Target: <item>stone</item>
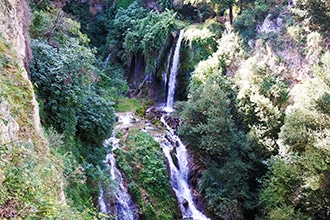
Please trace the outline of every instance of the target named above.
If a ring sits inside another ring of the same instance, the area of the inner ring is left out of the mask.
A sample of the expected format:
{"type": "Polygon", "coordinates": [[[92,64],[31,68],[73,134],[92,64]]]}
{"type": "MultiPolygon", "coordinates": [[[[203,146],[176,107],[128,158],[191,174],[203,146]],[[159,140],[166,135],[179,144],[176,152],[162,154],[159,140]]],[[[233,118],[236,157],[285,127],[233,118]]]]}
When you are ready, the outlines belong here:
{"type": "Polygon", "coordinates": [[[188,208],[189,204],[189,202],[184,198],[182,202],[182,205],[186,208],[188,208]]]}

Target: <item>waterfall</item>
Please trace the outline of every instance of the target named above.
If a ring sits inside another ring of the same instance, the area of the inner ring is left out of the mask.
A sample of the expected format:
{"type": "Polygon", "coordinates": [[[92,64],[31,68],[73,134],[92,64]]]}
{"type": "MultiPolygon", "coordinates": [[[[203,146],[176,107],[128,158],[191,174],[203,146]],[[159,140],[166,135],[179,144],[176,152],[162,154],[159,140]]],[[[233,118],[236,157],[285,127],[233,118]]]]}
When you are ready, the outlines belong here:
{"type": "Polygon", "coordinates": [[[110,58],[111,54],[109,53],[104,63],[103,69],[107,69],[106,68],[110,60],[110,58]]]}
{"type": "Polygon", "coordinates": [[[166,68],[164,72],[163,73],[163,79],[164,89],[163,87],[164,91],[164,94],[166,94],[167,88],[167,84],[168,78],[167,74],[169,71],[171,58],[172,56],[173,49],[171,46],[170,51],[167,58],[166,68]]]}
{"type": "Polygon", "coordinates": [[[180,51],[181,43],[183,39],[183,31],[182,29],[179,33],[179,35],[174,52],[173,57],[172,65],[170,71],[170,75],[168,83],[168,90],[167,101],[165,110],[168,112],[174,111],[173,110],[174,97],[176,82],[176,78],[178,73],[179,65],[180,51]]]}
{"type": "MultiPolygon", "coordinates": [[[[112,142],[112,151],[108,153],[106,157],[105,164],[110,167],[110,176],[113,181],[115,185],[115,189],[113,193],[113,198],[107,198],[106,194],[107,194],[106,189],[102,188],[100,189],[99,204],[100,212],[107,214],[114,215],[116,220],[137,220],[138,218],[135,206],[124,184],[123,178],[121,172],[117,167],[116,162],[113,151],[117,148],[119,148],[119,142],[121,140],[113,136],[105,142],[112,142]]],[[[122,123],[116,126],[115,130],[119,128],[128,127],[131,121],[132,114],[127,114],[119,117],[118,121],[122,123]]]]}
{"type": "Polygon", "coordinates": [[[183,217],[183,219],[204,220],[210,220],[197,209],[192,196],[188,181],[189,170],[188,169],[188,162],[187,157],[188,155],[186,147],[184,146],[179,137],[175,134],[174,130],[169,127],[165,121],[163,116],[161,119],[162,123],[168,128],[168,132],[167,136],[173,141],[164,140],[161,144],[162,149],[169,163],[170,170],[171,184],[174,191],[178,200],[183,217]],[[174,163],[173,159],[171,155],[171,151],[174,151],[177,158],[177,163],[174,163]],[[176,143],[176,147],[171,144],[176,143]]]}

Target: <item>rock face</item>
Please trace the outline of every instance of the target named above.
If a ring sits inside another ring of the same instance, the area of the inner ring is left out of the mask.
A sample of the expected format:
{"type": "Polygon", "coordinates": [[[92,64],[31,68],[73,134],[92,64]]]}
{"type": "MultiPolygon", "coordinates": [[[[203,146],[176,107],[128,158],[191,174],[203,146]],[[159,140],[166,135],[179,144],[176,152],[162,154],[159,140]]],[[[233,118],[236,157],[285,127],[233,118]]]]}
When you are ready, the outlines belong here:
{"type": "Polygon", "coordinates": [[[18,134],[19,126],[18,124],[10,114],[9,107],[9,105],[7,101],[3,100],[0,104],[0,117],[1,115],[0,128],[1,136],[0,143],[2,142],[4,143],[13,142],[18,140],[18,134]]]}
{"type": "MultiPolygon", "coordinates": [[[[12,46],[12,51],[14,51],[17,56],[17,62],[22,66],[26,67],[32,58],[32,54],[31,50],[29,37],[28,33],[30,22],[30,14],[29,7],[26,0],[2,0],[0,4],[0,32],[5,41],[10,42],[12,46]]],[[[27,72],[22,73],[26,79],[27,77],[27,72]]]]}
{"type": "Polygon", "coordinates": [[[269,14],[268,15],[265,19],[262,25],[259,27],[258,32],[261,33],[268,33],[273,32],[277,33],[283,29],[283,19],[279,16],[275,18],[271,18],[275,15],[269,14]]]}
{"type": "Polygon", "coordinates": [[[28,5],[26,0],[1,0],[0,5],[0,33],[3,40],[2,45],[8,44],[10,46],[3,46],[0,50],[0,56],[6,56],[15,65],[9,65],[6,67],[0,67],[1,76],[0,85],[0,143],[16,140],[19,138],[30,141],[31,135],[39,135],[41,126],[40,125],[39,110],[33,90],[33,87],[29,79],[27,69],[28,64],[32,57],[32,56],[28,31],[30,23],[30,14],[28,5]],[[7,88],[19,88],[20,90],[24,90],[24,95],[19,96],[17,93],[17,98],[12,99],[8,93],[11,90],[7,88]],[[13,101],[18,104],[14,106],[13,101]]]}

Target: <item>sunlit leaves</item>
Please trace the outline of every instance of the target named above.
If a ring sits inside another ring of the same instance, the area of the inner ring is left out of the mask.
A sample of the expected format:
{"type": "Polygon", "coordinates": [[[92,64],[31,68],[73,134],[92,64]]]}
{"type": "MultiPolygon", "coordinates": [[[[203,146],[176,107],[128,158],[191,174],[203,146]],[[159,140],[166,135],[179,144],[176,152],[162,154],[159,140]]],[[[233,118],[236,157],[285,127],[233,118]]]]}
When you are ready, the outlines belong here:
{"type": "Polygon", "coordinates": [[[291,206],[296,209],[299,208],[301,211],[293,214],[305,215],[302,219],[309,216],[316,216],[321,219],[327,219],[329,216],[329,178],[330,162],[329,135],[330,118],[326,107],[327,93],[330,89],[323,74],[326,70],[319,66],[314,71],[315,77],[307,80],[302,85],[298,85],[293,89],[295,97],[295,102],[286,109],[286,116],[279,136],[279,140],[281,151],[281,156],[276,158],[275,163],[271,163],[270,170],[272,173],[267,179],[264,189],[261,194],[262,200],[269,213],[279,213],[288,211],[284,206],[291,206]],[[290,175],[283,175],[289,171],[290,175]]]}
{"type": "Polygon", "coordinates": [[[80,31],[80,23],[77,22],[67,17],[63,11],[59,9],[47,11],[39,10],[34,10],[32,14],[33,18],[32,19],[32,24],[30,29],[31,37],[34,38],[40,38],[38,37],[44,38],[58,46],[62,44],[66,44],[66,41],[70,40],[70,37],[75,37],[80,43],[85,45],[89,43],[87,36],[80,31]]]}
{"type": "Polygon", "coordinates": [[[62,158],[57,157],[48,152],[46,155],[41,155],[33,149],[36,148],[29,143],[17,143],[8,143],[4,145],[0,145],[0,182],[0,217],[7,219],[16,218],[20,219],[41,218],[66,218],[68,215],[77,219],[82,219],[91,217],[91,216],[80,214],[75,210],[65,205],[65,198],[61,195],[63,189],[64,179],[61,173],[63,170],[62,158]]]}
{"type": "Polygon", "coordinates": [[[241,43],[240,39],[238,35],[234,33],[224,33],[220,41],[218,42],[217,51],[211,55],[205,60],[201,61],[197,64],[193,73],[192,74],[192,78],[190,86],[192,91],[201,84],[205,84],[206,80],[211,76],[218,76],[225,75],[229,66],[239,60],[242,54],[240,50],[241,48],[241,43]]]}

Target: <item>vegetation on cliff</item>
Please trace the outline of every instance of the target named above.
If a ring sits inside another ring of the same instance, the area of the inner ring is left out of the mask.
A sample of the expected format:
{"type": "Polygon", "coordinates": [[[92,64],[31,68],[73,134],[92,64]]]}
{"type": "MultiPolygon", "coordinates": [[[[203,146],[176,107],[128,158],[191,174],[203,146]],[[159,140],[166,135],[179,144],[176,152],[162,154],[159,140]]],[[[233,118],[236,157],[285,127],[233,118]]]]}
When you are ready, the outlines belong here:
{"type": "Polygon", "coordinates": [[[1,90],[0,97],[0,103],[1,107],[0,116],[1,121],[0,124],[1,132],[0,145],[0,218],[4,219],[19,218],[65,218],[69,216],[80,219],[90,218],[95,209],[88,210],[88,208],[81,212],[78,211],[73,207],[68,206],[69,201],[64,197],[64,189],[67,183],[67,179],[64,174],[68,172],[69,166],[64,165],[70,157],[56,153],[59,141],[52,141],[59,137],[55,134],[48,136],[43,133],[38,126],[38,115],[34,115],[38,111],[35,111],[34,95],[31,83],[24,75],[26,75],[26,71],[20,63],[22,61],[12,49],[11,44],[5,40],[0,35],[0,86],[1,90]]]}

